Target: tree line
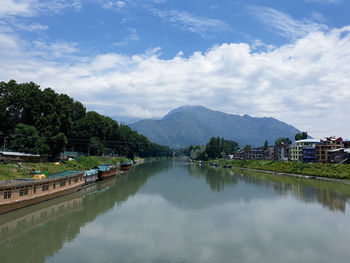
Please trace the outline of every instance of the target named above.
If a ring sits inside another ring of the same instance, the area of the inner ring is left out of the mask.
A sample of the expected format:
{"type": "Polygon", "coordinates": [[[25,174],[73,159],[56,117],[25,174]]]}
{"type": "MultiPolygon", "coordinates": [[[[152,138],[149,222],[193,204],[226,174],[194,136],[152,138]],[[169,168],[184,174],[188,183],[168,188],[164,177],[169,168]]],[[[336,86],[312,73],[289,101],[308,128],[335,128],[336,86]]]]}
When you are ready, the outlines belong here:
{"type": "Polygon", "coordinates": [[[28,83],[18,83],[14,80],[7,82],[0,82],[0,136],[3,140],[3,148],[10,149],[14,151],[45,155],[51,157],[56,157],[65,149],[92,155],[113,154],[126,156],[132,158],[136,155],[141,157],[162,156],[169,156],[172,150],[166,146],[161,146],[151,142],[144,136],[132,130],[126,125],[120,124],[109,117],[104,116],[94,111],[87,111],[82,103],[71,98],[65,94],[58,94],[52,88],[48,88],[41,90],[39,85],[32,82],[28,83]]]}
{"type": "MultiPolygon", "coordinates": [[[[210,141],[206,145],[202,146],[196,145],[197,146],[191,145],[190,147],[181,149],[177,149],[176,152],[179,155],[184,155],[188,156],[192,159],[204,160],[220,158],[226,158],[230,155],[240,150],[239,144],[233,140],[228,140],[223,138],[217,137],[211,137],[210,141]]],[[[292,140],[289,138],[281,137],[275,140],[275,146],[281,146],[279,145],[289,146],[292,144],[292,140]]],[[[309,138],[307,132],[302,132],[295,134],[295,141],[309,138]]],[[[253,148],[249,144],[244,146],[243,151],[249,151],[253,148]]],[[[267,140],[265,140],[263,148],[266,149],[270,146],[267,140]]]]}

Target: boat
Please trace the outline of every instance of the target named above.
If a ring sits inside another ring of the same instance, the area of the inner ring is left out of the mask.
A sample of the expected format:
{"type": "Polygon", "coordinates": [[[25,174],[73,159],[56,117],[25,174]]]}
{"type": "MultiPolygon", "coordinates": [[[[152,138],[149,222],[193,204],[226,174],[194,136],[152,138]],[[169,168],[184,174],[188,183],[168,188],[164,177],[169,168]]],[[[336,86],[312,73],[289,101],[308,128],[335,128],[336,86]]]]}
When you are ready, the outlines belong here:
{"type": "Polygon", "coordinates": [[[97,181],[99,179],[98,176],[98,171],[94,169],[90,169],[92,170],[88,170],[84,172],[84,179],[85,183],[84,183],[85,185],[90,184],[97,181]]]}
{"type": "Polygon", "coordinates": [[[57,174],[53,174],[44,179],[18,179],[6,181],[0,181],[0,214],[4,213],[41,202],[79,190],[84,183],[84,171],[65,171],[57,174]]]}
{"type": "Polygon", "coordinates": [[[115,176],[117,173],[117,166],[110,166],[106,164],[107,165],[103,165],[97,166],[96,170],[98,171],[98,179],[100,180],[104,180],[111,177],[115,176]]]}
{"type": "Polygon", "coordinates": [[[121,171],[122,170],[128,170],[133,164],[133,162],[131,161],[127,161],[129,162],[124,162],[120,164],[121,171]]]}

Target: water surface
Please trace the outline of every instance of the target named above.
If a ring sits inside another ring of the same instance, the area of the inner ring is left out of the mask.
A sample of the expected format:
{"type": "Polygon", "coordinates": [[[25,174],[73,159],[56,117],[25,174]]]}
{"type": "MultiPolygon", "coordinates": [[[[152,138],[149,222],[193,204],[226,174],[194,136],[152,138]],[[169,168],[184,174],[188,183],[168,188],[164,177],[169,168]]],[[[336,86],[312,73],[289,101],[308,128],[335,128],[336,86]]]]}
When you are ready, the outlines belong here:
{"type": "Polygon", "coordinates": [[[350,186],[344,184],[299,178],[275,176],[269,174],[243,171],[238,169],[227,170],[201,167],[191,164],[170,161],[146,163],[130,170],[128,174],[95,184],[79,192],[0,216],[0,262],[182,262],[319,262],[349,262],[350,254],[350,218],[348,209],[350,194],[350,186]]]}

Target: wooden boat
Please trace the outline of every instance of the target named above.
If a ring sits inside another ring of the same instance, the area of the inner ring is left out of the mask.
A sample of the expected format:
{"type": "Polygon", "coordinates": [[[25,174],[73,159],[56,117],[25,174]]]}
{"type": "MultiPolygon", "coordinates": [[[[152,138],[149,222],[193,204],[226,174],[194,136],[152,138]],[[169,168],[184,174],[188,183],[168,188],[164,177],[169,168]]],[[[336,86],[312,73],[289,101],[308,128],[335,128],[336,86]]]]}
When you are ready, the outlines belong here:
{"type": "Polygon", "coordinates": [[[128,170],[133,164],[133,162],[131,161],[127,162],[124,162],[120,164],[121,171],[122,170],[128,170]]]}
{"type": "Polygon", "coordinates": [[[0,181],[0,214],[4,213],[54,198],[60,196],[77,191],[84,183],[83,172],[77,171],[66,171],[58,174],[54,174],[45,179],[38,180],[32,179],[19,179],[7,181],[0,181]]]}
{"type": "Polygon", "coordinates": [[[98,171],[98,178],[99,180],[103,180],[111,177],[116,175],[117,173],[117,166],[116,166],[100,165],[102,166],[97,166],[96,170],[98,171]]]}
{"type": "Polygon", "coordinates": [[[85,185],[90,184],[97,181],[99,179],[98,176],[98,171],[94,169],[90,169],[92,170],[88,170],[84,172],[84,179],[85,183],[84,183],[85,185]]]}

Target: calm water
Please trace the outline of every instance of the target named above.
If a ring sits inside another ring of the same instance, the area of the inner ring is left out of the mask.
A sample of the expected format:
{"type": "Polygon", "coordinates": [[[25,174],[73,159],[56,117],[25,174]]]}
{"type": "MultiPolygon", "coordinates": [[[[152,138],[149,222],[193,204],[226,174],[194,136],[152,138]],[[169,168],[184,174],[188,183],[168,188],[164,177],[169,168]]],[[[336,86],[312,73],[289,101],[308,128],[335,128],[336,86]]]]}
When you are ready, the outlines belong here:
{"type": "Polygon", "coordinates": [[[349,262],[350,254],[350,217],[349,212],[350,186],[341,184],[287,177],[281,177],[260,173],[199,167],[190,164],[178,162],[154,162],[144,164],[134,168],[126,175],[93,185],[80,192],[0,216],[0,262],[7,262],[155,262],[223,262],[260,262],[325,262],[330,263],[349,262]]]}

